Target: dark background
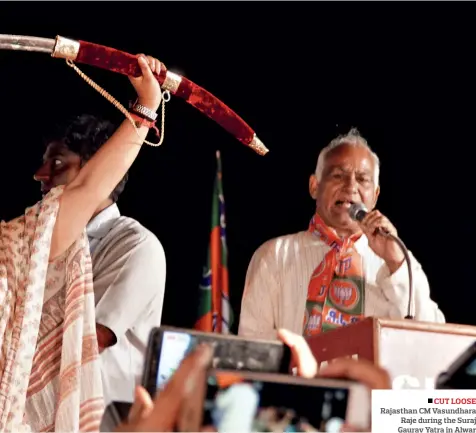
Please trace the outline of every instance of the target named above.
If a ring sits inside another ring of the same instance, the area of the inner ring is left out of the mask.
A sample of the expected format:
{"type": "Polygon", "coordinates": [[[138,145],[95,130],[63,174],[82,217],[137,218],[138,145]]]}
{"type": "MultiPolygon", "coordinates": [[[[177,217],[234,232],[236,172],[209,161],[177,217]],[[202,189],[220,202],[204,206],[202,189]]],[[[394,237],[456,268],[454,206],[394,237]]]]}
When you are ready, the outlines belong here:
{"type": "MultiPolygon", "coordinates": [[[[475,55],[476,47],[471,10],[438,4],[384,4],[296,2],[256,3],[108,2],[34,3],[20,2],[0,4],[0,32],[48,37],[59,35],[106,45],[132,53],[144,52],[159,58],[172,71],[179,72],[216,95],[240,115],[256,132],[271,151],[266,157],[257,155],[184,101],[175,97],[166,105],[165,141],[159,149],[145,146],[131,170],[131,178],[119,203],[122,213],[137,219],[156,234],[166,250],[168,267],[163,324],[192,327],[196,317],[198,286],[207,251],[216,149],[222,154],[232,306],[238,315],[246,268],[255,249],[269,238],[305,229],[315,207],[308,194],[308,178],[314,169],[319,151],[336,135],[356,125],[382,160],[380,208],[397,227],[398,232],[428,273],[434,301],[438,302],[448,322],[476,324],[473,312],[474,180],[475,55]]],[[[44,134],[66,115],[89,112],[120,122],[123,116],[64,63],[45,54],[0,51],[0,67],[2,118],[2,201],[0,218],[13,218],[41,198],[39,186],[32,177],[41,160],[44,134]]],[[[135,95],[125,76],[77,64],[87,74],[125,105],[135,95]]]]}

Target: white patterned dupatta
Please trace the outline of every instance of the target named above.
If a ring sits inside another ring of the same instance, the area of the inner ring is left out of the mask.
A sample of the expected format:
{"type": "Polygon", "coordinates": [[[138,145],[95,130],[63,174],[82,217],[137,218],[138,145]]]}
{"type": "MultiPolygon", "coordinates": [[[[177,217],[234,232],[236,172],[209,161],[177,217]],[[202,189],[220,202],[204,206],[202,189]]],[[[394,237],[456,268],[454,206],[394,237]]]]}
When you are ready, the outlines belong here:
{"type": "Polygon", "coordinates": [[[91,261],[87,239],[85,232],[63,255],[52,262],[48,262],[52,234],[64,186],[58,187],[49,192],[41,201],[26,210],[24,215],[9,222],[1,222],[0,235],[0,431],[60,431],[65,432],[98,431],[104,407],[95,320],[95,312],[91,261]]]}

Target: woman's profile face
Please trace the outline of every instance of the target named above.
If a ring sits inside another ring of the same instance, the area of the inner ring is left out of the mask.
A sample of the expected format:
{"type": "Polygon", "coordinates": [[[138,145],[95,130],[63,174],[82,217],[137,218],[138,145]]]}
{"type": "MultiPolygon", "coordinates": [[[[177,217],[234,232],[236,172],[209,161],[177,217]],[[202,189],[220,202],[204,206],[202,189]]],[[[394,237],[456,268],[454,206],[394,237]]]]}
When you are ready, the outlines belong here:
{"type": "Polygon", "coordinates": [[[54,187],[70,183],[78,174],[81,168],[81,160],[79,155],[70,150],[61,142],[51,142],[48,146],[43,156],[43,163],[34,175],[34,179],[41,183],[41,193],[46,194],[54,187]]]}

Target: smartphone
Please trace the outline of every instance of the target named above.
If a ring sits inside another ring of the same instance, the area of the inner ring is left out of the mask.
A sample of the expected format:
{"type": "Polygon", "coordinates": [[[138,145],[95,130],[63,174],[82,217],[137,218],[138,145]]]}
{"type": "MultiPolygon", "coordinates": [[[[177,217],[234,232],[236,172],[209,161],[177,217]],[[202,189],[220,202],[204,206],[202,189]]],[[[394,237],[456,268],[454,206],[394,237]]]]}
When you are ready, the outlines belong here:
{"type": "Polygon", "coordinates": [[[150,332],[142,380],[142,386],[153,396],[164,387],[183,359],[198,343],[205,342],[212,344],[214,348],[214,355],[211,367],[225,369],[263,372],[290,373],[291,353],[289,347],[280,341],[274,341],[249,339],[233,335],[204,332],[186,329],[164,326],[154,328],[150,332]]]}
{"type": "Polygon", "coordinates": [[[435,386],[436,389],[476,389],[476,342],[470,345],[449,367],[448,369],[437,376],[435,386]]]}
{"type": "MultiPolygon", "coordinates": [[[[186,426],[188,431],[248,432],[316,432],[340,432],[345,423],[364,431],[369,428],[371,417],[371,400],[370,391],[363,385],[357,382],[322,378],[308,379],[284,374],[251,372],[214,369],[207,373],[205,386],[197,392],[202,395],[194,405],[197,407],[201,404],[201,416],[195,418],[195,424],[186,426]]],[[[198,413],[197,409],[188,411],[198,413]]]]}

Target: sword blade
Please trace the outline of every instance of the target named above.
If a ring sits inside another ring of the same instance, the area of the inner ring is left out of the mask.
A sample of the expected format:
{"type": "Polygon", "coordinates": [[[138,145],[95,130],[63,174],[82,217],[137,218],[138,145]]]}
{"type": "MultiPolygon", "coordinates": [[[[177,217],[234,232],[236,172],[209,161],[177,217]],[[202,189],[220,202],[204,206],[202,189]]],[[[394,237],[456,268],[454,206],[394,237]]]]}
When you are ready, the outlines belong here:
{"type": "Polygon", "coordinates": [[[13,50],[22,51],[39,52],[51,54],[53,52],[55,44],[55,39],[20,35],[0,34],[0,50],[13,50]]]}

